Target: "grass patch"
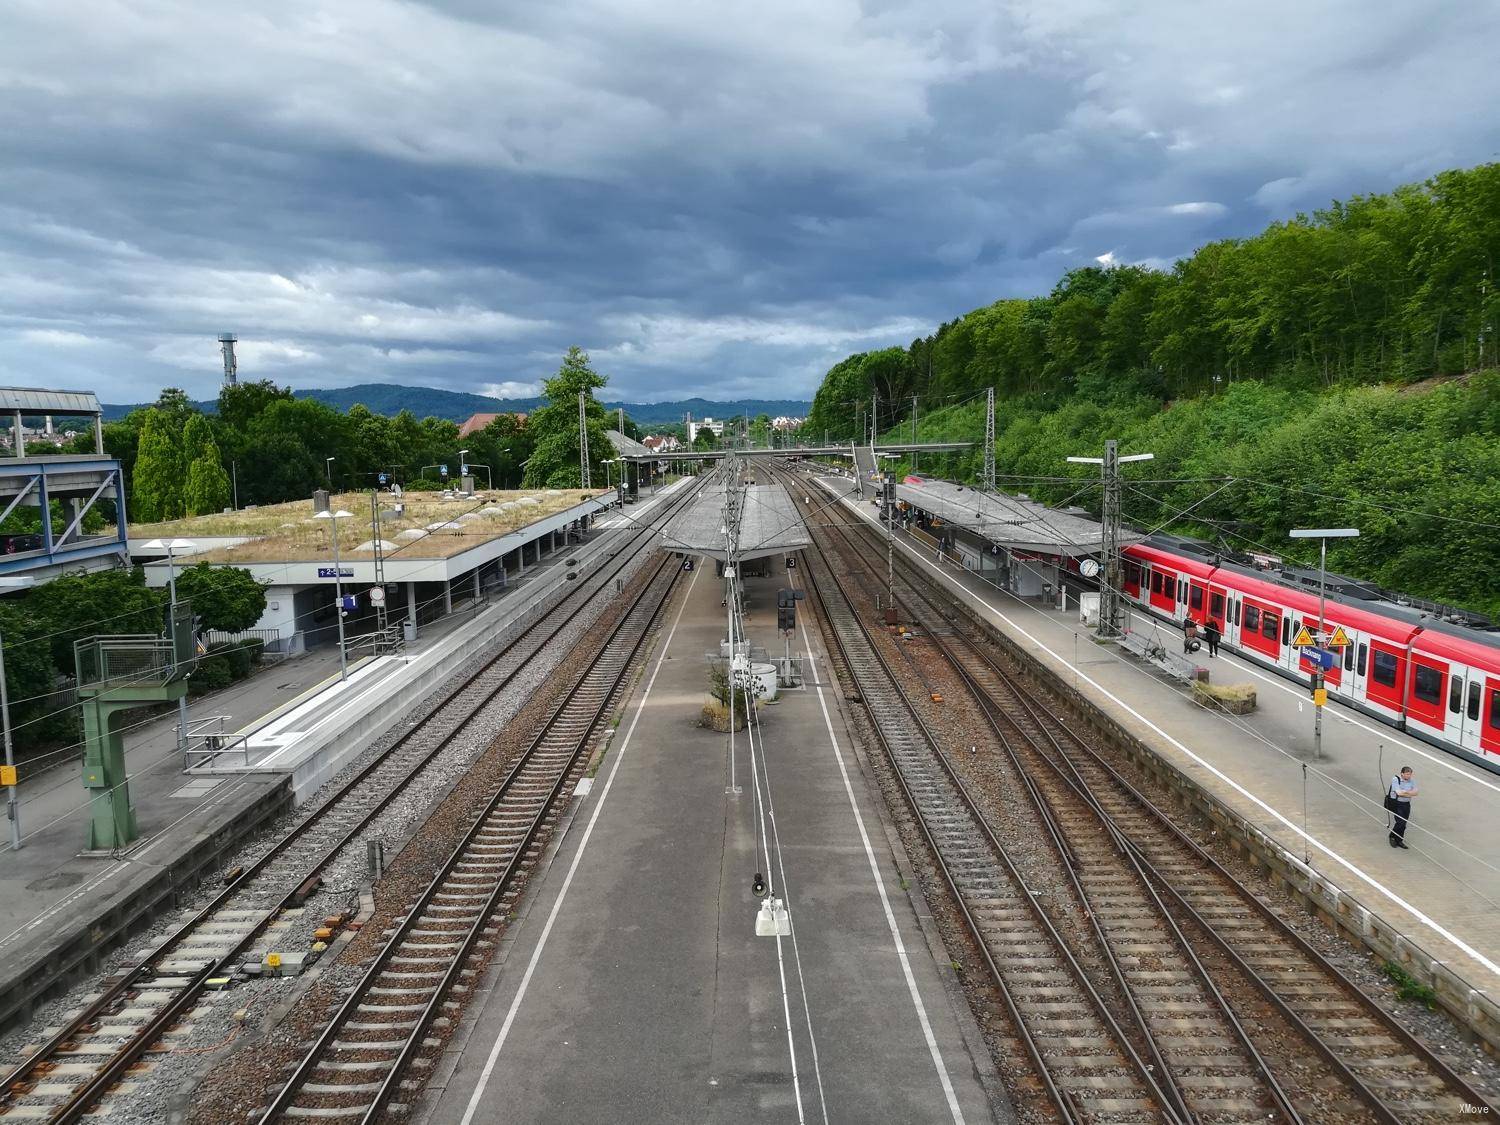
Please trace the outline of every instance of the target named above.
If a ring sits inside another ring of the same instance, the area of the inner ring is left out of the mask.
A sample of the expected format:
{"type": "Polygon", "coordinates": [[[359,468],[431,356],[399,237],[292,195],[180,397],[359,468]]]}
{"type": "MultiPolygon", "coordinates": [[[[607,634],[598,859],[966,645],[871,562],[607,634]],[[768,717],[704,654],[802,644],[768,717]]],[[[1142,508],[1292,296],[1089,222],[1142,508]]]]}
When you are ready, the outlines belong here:
{"type": "Polygon", "coordinates": [[[1435,1009],[1437,1005],[1437,994],[1431,987],[1422,984],[1401,966],[1388,960],[1382,966],[1382,972],[1394,984],[1398,999],[1420,1003],[1430,1009],[1435,1009]]]}

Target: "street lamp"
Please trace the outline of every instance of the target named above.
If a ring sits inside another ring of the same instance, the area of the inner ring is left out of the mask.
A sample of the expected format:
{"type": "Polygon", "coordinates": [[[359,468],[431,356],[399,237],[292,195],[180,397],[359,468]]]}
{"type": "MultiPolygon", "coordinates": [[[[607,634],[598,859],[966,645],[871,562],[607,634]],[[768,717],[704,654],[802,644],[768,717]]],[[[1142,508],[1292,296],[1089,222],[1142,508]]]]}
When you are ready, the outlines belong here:
{"type": "Polygon", "coordinates": [[[466,455],[470,450],[462,448],[459,452],[459,475],[460,487],[462,487],[462,482],[467,473],[466,455]]]}
{"type": "MultiPolygon", "coordinates": [[[[1313,529],[1291,529],[1288,536],[1295,539],[1320,539],[1319,590],[1319,636],[1325,639],[1320,644],[1320,651],[1327,655],[1326,638],[1329,634],[1326,618],[1326,563],[1327,539],[1357,538],[1361,532],[1355,528],[1317,528],[1313,529]]],[[[1326,690],[1324,684],[1325,667],[1321,656],[1312,676],[1315,722],[1314,739],[1315,758],[1321,760],[1322,709],[1326,702],[1326,690]]]]}
{"type": "MultiPolygon", "coordinates": [[[[882,490],[883,504],[886,510],[887,536],[887,573],[886,618],[887,624],[895,625],[896,621],[893,587],[894,510],[895,506],[895,484],[893,472],[888,469],[883,473],[882,490]]],[[[895,454],[885,453],[880,455],[882,459],[888,460],[894,458],[895,454]]]]}
{"type": "MultiPolygon", "coordinates": [[[[169,580],[169,636],[175,640],[176,631],[177,599],[175,587],[175,568],[174,551],[179,549],[186,550],[195,548],[196,544],[192,541],[183,539],[154,539],[142,545],[143,550],[165,550],[167,559],[169,580]]],[[[179,718],[178,735],[178,748],[184,755],[184,765],[186,765],[188,710],[186,694],[178,699],[179,718]]]]}
{"type": "Polygon", "coordinates": [[[331,512],[326,510],[315,513],[315,518],[327,519],[331,521],[335,584],[336,588],[336,617],[338,633],[340,672],[341,681],[347,681],[347,662],[343,616],[344,608],[343,601],[337,530],[337,520],[353,517],[349,511],[340,510],[331,512]]]}
{"type": "Polygon", "coordinates": [[[612,488],[611,477],[611,472],[609,468],[612,464],[616,463],[615,459],[601,460],[601,464],[606,467],[606,485],[607,489],[612,488]]]}
{"type": "Polygon", "coordinates": [[[330,487],[330,491],[332,485],[331,466],[336,457],[330,456],[325,459],[325,466],[328,480],[330,487]]]}

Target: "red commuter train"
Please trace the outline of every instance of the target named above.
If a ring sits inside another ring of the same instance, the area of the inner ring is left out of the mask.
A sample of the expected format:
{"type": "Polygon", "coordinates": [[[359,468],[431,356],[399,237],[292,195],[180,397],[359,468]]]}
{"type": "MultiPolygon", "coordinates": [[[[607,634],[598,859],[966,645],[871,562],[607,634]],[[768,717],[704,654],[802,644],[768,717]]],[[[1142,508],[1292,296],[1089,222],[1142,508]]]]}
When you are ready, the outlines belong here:
{"type": "MultiPolygon", "coordinates": [[[[1438,616],[1380,598],[1354,598],[1332,591],[1327,598],[1327,627],[1341,626],[1352,641],[1326,675],[1326,687],[1333,698],[1500,773],[1500,634],[1474,625],[1449,623],[1438,616]]],[[[1299,682],[1310,683],[1312,667],[1292,642],[1303,625],[1318,632],[1318,592],[1283,582],[1272,574],[1207,553],[1203,544],[1156,536],[1124,549],[1124,592],[1129,600],[1172,622],[1215,620],[1225,643],[1249,659],[1299,682]]]]}

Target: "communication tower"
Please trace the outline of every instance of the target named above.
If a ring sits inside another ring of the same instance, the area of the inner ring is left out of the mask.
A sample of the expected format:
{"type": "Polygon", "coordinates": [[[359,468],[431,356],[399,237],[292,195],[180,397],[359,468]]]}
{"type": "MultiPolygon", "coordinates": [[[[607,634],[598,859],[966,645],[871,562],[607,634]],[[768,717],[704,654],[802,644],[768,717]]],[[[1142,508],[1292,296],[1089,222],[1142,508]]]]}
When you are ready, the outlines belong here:
{"type": "Polygon", "coordinates": [[[233,386],[237,385],[237,363],[235,353],[235,346],[237,339],[232,333],[223,333],[218,338],[223,356],[224,372],[224,385],[233,386]]]}

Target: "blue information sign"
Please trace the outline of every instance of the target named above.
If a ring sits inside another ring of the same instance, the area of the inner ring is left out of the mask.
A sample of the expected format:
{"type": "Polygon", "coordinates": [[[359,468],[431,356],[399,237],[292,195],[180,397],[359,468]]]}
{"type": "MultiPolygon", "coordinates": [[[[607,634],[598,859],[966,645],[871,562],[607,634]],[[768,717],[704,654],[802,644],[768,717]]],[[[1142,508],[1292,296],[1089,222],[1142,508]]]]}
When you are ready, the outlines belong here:
{"type": "Polygon", "coordinates": [[[1331,651],[1315,648],[1303,648],[1301,652],[1302,659],[1327,671],[1332,669],[1336,663],[1337,657],[1331,651]]]}
{"type": "Polygon", "coordinates": [[[354,574],[353,569],[340,566],[337,570],[333,567],[318,567],[317,574],[319,578],[352,578],[354,574]]]}

